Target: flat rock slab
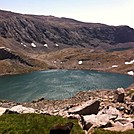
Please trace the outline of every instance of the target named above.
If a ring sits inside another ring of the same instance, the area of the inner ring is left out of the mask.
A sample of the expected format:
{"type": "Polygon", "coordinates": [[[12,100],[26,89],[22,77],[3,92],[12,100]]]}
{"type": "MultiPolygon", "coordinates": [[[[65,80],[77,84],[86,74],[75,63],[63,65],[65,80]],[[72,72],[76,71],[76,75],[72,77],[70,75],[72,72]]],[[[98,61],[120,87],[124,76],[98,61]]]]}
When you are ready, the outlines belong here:
{"type": "Polygon", "coordinates": [[[68,113],[73,114],[85,115],[96,114],[98,113],[100,105],[100,101],[96,100],[90,100],[86,102],[85,102],[78,106],[74,107],[70,109],[69,109],[68,113]]]}
{"type": "Polygon", "coordinates": [[[17,112],[21,114],[22,113],[35,113],[35,109],[31,108],[27,108],[22,106],[23,105],[19,105],[15,106],[8,110],[17,112]]]}
{"type": "Polygon", "coordinates": [[[127,130],[133,129],[133,124],[129,122],[126,124],[124,124],[124,125],[119,122],[115,122],[117,123],[113,124],[113,127],[104,128],[105,130],[116,131],[123,132],[127,130]]]}

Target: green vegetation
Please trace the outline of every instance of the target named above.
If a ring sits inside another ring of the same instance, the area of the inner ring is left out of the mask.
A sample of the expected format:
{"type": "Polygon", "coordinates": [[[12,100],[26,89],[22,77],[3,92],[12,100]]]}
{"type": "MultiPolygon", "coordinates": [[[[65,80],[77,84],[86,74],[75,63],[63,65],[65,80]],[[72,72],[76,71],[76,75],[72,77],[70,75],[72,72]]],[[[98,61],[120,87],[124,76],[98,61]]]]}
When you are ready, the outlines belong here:
{"type": "Polygon", "coordinates": [[[92,133],[95,134],[134,134],[134,130],[130,130],[123,132],[110,131],[102,129],[94,129],[96,130],[92,133]]]}
{"type": "Polygon", "coordinates": [[[130,89],[132,90],[129,90],[128,96],[132,95],[134,92],[134,90],[130,89]]]}
{"type": "Polygon", "coordinates": [[[7,114],[0,116],[0,134],[49,134],[49,131],[52,126],[59,124],[63,124],[71,121],[72,122],[74,123],[74,126],[71,132],[71,134],[84,134],[84,133],[78,124],[78,121],[73,119],[65,119],[61,117],[56,116],[52,116],[37,114],[7,114]]]}

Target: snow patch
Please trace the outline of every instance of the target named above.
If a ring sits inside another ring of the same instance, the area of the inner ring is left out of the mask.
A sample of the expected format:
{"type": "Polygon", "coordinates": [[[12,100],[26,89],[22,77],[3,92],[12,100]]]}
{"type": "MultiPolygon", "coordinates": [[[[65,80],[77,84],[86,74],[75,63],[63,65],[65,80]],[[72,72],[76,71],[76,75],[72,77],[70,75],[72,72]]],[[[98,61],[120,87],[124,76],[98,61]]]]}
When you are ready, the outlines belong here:
{"type": "Polygon", "coordinates": [[[117,65],[112,65],[112,68],[117,68],[119,66],[117,65]]]}
{"type": "Polygon", "coordinates": [[[133,71],[129,71],[128,74],[130,75],[134,75],[134,72],[133,71]]]}
{"type": "Polygon", "coordinates": [[[84,62],[81,61],[79,61],[78,64],[80,65],[84,62]]]}
{"type": "Polygon", "coordinates": [[[126,65],[133,64],[134,62],[134,60],[129,61],[131,62],[125,62],[126,65]]]}
{"type": "Polygon", "coordinates": [[[54,45],[57,47],[59,47],[59,45],[57,44],[54,45]]]}
{"type": "Polygon", "coordinates": [[[31,43],[31,46],[35,48],[37,46],[33,43],[31,43]]]}
{"type": "Polygon", "coordinates": [[[43,46],[48,48],[48,45],[47,44],[43,44],[45,45],[43,46]]]}

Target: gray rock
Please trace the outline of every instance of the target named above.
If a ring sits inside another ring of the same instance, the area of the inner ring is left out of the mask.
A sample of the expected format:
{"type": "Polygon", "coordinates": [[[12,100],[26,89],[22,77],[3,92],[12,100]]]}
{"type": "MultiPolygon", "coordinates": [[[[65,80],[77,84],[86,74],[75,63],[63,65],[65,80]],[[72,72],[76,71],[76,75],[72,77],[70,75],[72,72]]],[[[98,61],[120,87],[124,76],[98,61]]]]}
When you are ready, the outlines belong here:
{"type": "Polygon", "coordinates": [[[10,109],[5,109],[7,110],[3,113],[6,114],[20,114],[18,112],[9,110],[10,109]]]}
{"type": "Polygon", "coordinates": [[[117,122],[113,124],[113,127],[104,128],[105,130],[116,131],[123,132],[130,129],[133,129],[133,123],[127,122],[129,123],[125,124],[124,125],[119,122],[117,122]]]}
{"type": "Polygon", "coordinates": [[[83,126],[83,129],[88,130],[92,127],[96,127],[103,128],[112,126],[110,122],[110,119],[113,117],[111,115],[105,114],[98,115],[92,114],[93,115],[89,115],[83,116],[83,124],[82,122],[83,126]]]}
{"type": "Polygon", "coordinates": [[[113,119],[118,117],[122,117],[122,115],[120,111],[115,108],[111,106],[109,106],[99,111],[97,115],[108,114],[110,117],[111,115],[113,119]]]}
{"type": "Polygon", "coordinates": [[[124,102],[125,92],[123,88],[117,88],[117,90],[115,92],[115,102],[118,102],[123,103],[124,102]]]}
{"type": "Polygon", "coordinates": [[[114,92],[116,93],[115,98],[116,103],[117,102],[124,103],[125,92],[123,88],[119,88],[114,92]]]}
{"type": "Polygon", "coordinates": [[[123,103],[124,101],[124,97],[125,97],[124,93],[121,93],[117,95],[117,102],[123,103]]]}
{"type": "Polygon", "coordinates": [[[118,109],[116,110],[123,111],[125,110],[125,107],[123,106],[122,106],[115,107],[118,109]]]}
{"type": "Polygon", "coordinates": [[[100,102],[101,101],[95,100],[90,100],[86,102],[85,102],[78,106],[72,108],[68,110],[68,113],[71,114],[77,114],[84,115],[97,114],[99,110],[100,102]]]}
{"type": "Polygon", "coordinates": [[[15,106],[8,110],[22,114],[23,113],[36,113],[36,110],[32,108],[23,107],[22,105],[19,105],[15,106]]]}
{"type": "Polygon", "coordinates": [[[0,116],[4,114],[7,108],[0,107],[0,116]]]}
{"type": "Polygon", "coordinates": [[[117,90],[117,93],[125,93],[125,90],[122,88],[117,88],[116,92],[117,90]]]}

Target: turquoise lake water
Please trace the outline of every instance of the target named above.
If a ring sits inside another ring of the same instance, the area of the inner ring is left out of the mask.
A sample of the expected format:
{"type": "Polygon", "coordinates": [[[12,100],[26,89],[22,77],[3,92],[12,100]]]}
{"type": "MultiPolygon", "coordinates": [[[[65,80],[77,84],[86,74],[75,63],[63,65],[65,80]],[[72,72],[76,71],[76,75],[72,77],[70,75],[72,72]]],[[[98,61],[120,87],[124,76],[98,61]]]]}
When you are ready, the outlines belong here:
{"type": "Polygon", "coordinates": [[[39,71],[27,74],[16,75],[10,76],[1,76],[0,79],[0,99],[11,100],[18,102],[26,102],[38,99],[44,97],[42,98],[51,99],[62,99],[71,97],[80,91],[86,90],[101,89],[114,89],[122,87],[125,88],[134,83],[134,77],[126,75],[111,73],[83,70],[51,70],[47,71],[39,71]]]}

